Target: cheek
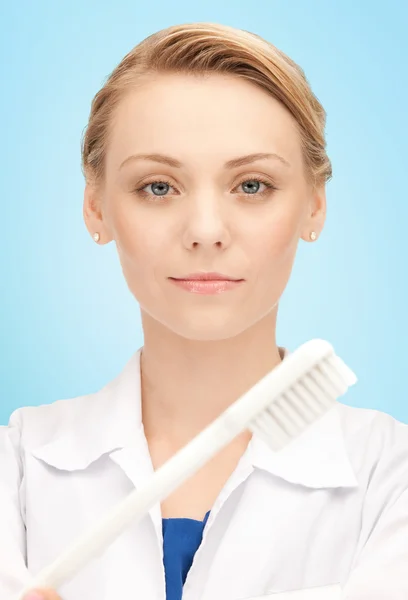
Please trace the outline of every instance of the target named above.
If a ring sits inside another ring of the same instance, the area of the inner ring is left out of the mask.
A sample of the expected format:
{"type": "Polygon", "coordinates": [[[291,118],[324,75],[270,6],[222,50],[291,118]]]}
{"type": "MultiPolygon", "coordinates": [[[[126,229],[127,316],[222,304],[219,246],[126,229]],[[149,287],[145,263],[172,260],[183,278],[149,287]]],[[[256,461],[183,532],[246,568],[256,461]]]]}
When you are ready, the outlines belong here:
{"type": "Polygon", "coordinates": [[[162,242],[162,237],[157,230],[157,225],[154,220],[148,219],[142,214],[128,207],[127,210],[116,211],[112,216],[112,220],[114,228],[114,234],[119,255],[122,263],[128,269],[135,270],[139,272],[150,267],[155,256],[159,255],[162,242]]]}
{"type": "Polygon", "coordinates": [[[169,254],[169,228],[159,224],[157,217],[143,214],[132,215],[130,210],[126,215],[117,216],[115,224],[116,234],[116,246],[124,277],[130,290],[143,307],[153,299],[160,296],[160,281],[163,275],[163,263],[169,254]]]}
{"type": "Polygon", "coordinates": [[[126,227],[117,231],[115,238],[116,238],[117,251],[123,268],[125,272],[125,275],[134,272],[140,273],[145,268],[146,268],[149,261],[149,255],[150,253],[147,244],[149,237],[141,228],[130,227],[126,227]]]}
{"type": "Polygon", "coordinates": [[[299,239],[300,231],[299,223],[300,219],[297,211],[289,211],[285,210],[271,219],[265,219],[257,233],[256,240],[258,255],[262,264],[267,264],[269,268],[274,266],[275,268],[281,265],[285,267],[290,266],[295,254],[299,239]]]}

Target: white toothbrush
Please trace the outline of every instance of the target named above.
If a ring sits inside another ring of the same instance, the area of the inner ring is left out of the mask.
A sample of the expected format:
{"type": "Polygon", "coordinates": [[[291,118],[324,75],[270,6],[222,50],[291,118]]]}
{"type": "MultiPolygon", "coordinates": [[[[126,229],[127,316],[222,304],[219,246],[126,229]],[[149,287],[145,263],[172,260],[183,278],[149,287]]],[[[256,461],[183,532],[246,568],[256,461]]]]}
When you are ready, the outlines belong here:
{"type": "Polygon", "coordinates": [[[154,505],[164,499],[237,436],[245,430],[249,430],[263,439],[274,451],[278,451],[288,444],[336,404],[337,398],[344,394],[357,380],[354,374],[334,352],[333,347],[325,340],[311,340],[301,346],[264,377],[189,443],[156,471],[145,485],[134,491],[107,514],[99,523],[84,534],[50,565],[42,570],[13,600],[19,600],[30,590],[40,588],[59,588],[62,583],[72,578],[92,560],[101,555],[108,547],[128,526],[141,520],[154,505]]]}

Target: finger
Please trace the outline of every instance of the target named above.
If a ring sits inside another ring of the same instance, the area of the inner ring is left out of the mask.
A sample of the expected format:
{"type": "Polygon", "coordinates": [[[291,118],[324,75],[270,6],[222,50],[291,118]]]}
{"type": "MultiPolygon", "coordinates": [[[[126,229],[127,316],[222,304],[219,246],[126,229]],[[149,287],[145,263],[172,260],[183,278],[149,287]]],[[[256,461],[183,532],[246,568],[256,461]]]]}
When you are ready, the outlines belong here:
{"type": "Polygon", "coordinates": [[[59,596],[55,590],[49,589],[39,589],[37,590],[33,590],[24,596],[23,600],[61,600],[60,596],[59,596]]]}

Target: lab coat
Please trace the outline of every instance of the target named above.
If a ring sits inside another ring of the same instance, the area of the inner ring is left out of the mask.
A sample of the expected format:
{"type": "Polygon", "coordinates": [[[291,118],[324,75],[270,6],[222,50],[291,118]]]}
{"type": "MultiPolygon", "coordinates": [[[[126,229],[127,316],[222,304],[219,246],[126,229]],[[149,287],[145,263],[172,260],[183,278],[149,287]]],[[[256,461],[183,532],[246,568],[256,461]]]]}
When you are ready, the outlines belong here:
{"type": "MultiPolygon", "coordinates": [[[[275,453],[255,435],[212,508],[200,546],[184,586],[183,600],[324,599],[343,597],[349,600],[408,600],[408,426],[383,413],[339,404],[282,451],[275,453]]],[[[7,600],[87,529],[151,476],[153,470],[141,420],[140,350],[133,355],[120,374],[98,392],[37,407],[24,407],[13,412],[8,426],[0,428],[0,600],[7,600]]],[[[142,521],[130,527],[97,559],[59,589],[64,600],[165,600],[160,506],[155,506],[142,521]]]]}

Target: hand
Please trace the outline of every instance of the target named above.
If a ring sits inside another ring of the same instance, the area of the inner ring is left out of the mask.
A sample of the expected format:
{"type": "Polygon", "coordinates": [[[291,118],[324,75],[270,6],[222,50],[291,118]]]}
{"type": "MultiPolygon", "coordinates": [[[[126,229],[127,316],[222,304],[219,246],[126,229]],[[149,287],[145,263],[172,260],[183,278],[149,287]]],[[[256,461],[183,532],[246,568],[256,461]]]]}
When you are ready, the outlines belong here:
{"type": "Polygon", "coordinates": [[[38,590],[34,590],[30,592],[24,596],[23,600],[62,600],[58,594],[54,590],[48,589],[40,589],[38,590]]]}

